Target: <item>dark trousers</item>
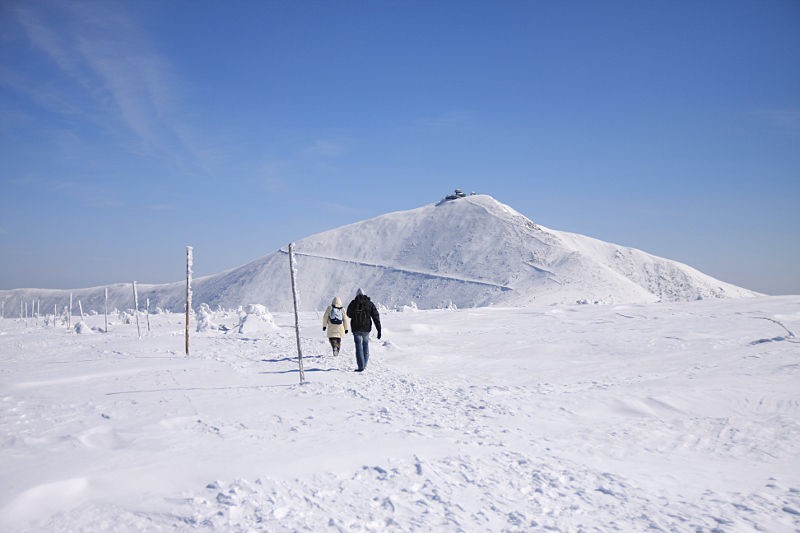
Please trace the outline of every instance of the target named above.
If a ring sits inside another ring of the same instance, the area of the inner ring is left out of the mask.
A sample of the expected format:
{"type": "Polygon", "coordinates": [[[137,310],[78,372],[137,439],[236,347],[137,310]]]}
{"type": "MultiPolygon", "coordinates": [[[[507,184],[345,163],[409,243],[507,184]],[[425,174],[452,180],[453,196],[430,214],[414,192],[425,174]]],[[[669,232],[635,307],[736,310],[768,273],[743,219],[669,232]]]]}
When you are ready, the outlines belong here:
{"type": "Polygon", "coordinates": [[[330,343],[334,353],[334,355],[338,355],[340,351],[341,347],[341,338],[331,337],[330,336],[329,341],[330,343]]]}

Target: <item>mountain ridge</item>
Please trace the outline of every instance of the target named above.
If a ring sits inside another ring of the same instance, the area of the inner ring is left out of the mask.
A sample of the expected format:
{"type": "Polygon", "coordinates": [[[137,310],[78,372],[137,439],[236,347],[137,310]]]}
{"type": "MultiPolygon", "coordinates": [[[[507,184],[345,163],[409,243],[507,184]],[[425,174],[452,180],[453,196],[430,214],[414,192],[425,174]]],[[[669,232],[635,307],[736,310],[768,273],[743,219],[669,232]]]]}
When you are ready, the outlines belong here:
{"type": "MultiPolygon", "coordinates": [[[[311,235],[295,242],[301,310],[322,309],[336,294],[347,300],[360,287],[377,302],[389,308],[413,305],[424,308],[573,303],[632,303],[757,296],[755,292],[717,280],[685,264],[579,234],[548,229],[488,195],[474,195],[382,215],[311,235]]],[[[214,307],[233,308],[251,303],[262,303],[275,312],[292,309],[286,247],[238,267],[193,280],[194,304],[206,303],[214,307]]],[[[0,299],[6,299],[6,314],[22,300],[41,299],[44,309],[62,308],[70,292],[82,300],[86,309],[102,309],[103,286],[86,289],[66,290],[20,289],[0,292],[0,299]]],[[[179,312],[184,306],[185,281],[156,285],[139,284],[140,303],[149,298],[152,306],[179,312]]],[[[109,285],[110,307],[132,308],[132,291],[129,284],[109,285]]]]}

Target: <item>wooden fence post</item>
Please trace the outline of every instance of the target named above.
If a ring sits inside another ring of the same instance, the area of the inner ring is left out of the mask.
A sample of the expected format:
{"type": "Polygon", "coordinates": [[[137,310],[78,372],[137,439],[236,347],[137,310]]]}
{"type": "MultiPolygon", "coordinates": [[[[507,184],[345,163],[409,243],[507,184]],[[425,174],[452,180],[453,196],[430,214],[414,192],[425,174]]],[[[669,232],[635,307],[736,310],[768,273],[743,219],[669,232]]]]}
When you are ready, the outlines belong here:
{"type": "Polygon", "coordinates": [[[152,332],[151,331],[150,323],[149,318],[149,298],[146,298],[146,306],[145,313],[147,328],[148,333],[152,332]]]}
{"type": "Polygon", "coordinates": [[[134,308],[134,312],[136,320],[138,338],[141,339],[141,331],[139,322],[138,305],[138,297],[136,285],[136,281],[133,281],[133,286],[134,308]]]}
{"type": "Polygon", "coordinates": [[[190,246],[186,246],[186,293],[185,316],[185,354],[189,355],[190,351],[189,344],[189,327],[190,313],[192,302],[192,289],[191,285],[192,281],[193,255],[193,248],[190,246]]]}
{"type": "Polygon", "coordinates": [[[294,250],[294,243],[289,243],[289,258],[291,278],[291,283],[294,307],[296,335],[300,381],[301,385],[305,380],[304,373],[303,358],[301,346],[299,325],[298,302],[298,298],[296,282],[296,278],[297,270],[295,265],[294,250]]]}

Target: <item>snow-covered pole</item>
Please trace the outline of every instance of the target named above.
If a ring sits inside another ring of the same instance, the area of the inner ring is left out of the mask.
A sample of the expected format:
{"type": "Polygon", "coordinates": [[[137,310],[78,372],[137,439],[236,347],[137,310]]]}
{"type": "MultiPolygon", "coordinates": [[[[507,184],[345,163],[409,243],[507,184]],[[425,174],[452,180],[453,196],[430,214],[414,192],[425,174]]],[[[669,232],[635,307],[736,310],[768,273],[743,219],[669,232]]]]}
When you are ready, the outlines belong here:
{"type": "Polygon", "coordinates": [[[41,310],[40,308],[41,300],[39,299],[37,299],[36,314],[36,320],[37,326],[39,323],[40,314],[41,310]]]}
{"type": "Polygon", "coordinates": [[[54,307],[53,324],[54,329],[56,326],[57,308],[57,304],[54,303],[54,307]]]}
{"type": "Polygon", "coordinates": [[[105,324],[105,333],[109,332],[108,331],[108,290],[107,286],[104,290],[104,302],[105,324]]]}
{"type": "Polygon", "coordinates": [[[148,333],[151,331],[149,317],[149,298],[147,298],[146,301],[146,307],[145,312],[147,328],[148,333]]]}
{"type": "Polygon", "coordinates": [[[82,323],[84,321],[84,317],[81,300],[79,298],[78,302],[79,306],[79,309],[81,320],[82,323]]]}
{"type": "Polygon", "coordinates": [[[25,325],[26,329],[28,326],[28,305],[27,300],[24,304],[24,309],[25,325]]]}
{"type": "Polygon", "coordinates": [[[67,316],[67,329],[71,329],[71,314],[73,306],[73,295],[71,291],[70,293],[69,300],[69,304],[67,316]]]}
{"type": "Polygon", "coordinates": [[[291,278],[291,283],[293,299],[295,320],[296,336],[300,381],[301,385],[305,381],[304,374],[303,360],[300,337],[298,306],[298,298],[296,282],[296,277],[297,271],[295,266],[294,247],[294,243],[290,243],[288,247],[291,278]]]}
{"type": "Polygon", "coordinates": [[[189,325],[190,313],[192,302],[192,289],[191,285],[192,281],[193,255],[193,248],[190,246],[186,246],[186,294],[185,317],[185,354],[189,355],[190,351],[189,346],[189,325]]]}
{"type": "Polygon", "coordinates": [[[141,331],[139,322],[138,303],[138,296],[136,284],[136,281],[133,281],[133,288],[134,308],[134,312],[136,320],[137,330],[138,336],[141,340],[141,331]]]}
{"type": "Polygon", "coordinates": [[[3,300],[0,304],[0,318],[4,318],[5,300],[3,300]]]}

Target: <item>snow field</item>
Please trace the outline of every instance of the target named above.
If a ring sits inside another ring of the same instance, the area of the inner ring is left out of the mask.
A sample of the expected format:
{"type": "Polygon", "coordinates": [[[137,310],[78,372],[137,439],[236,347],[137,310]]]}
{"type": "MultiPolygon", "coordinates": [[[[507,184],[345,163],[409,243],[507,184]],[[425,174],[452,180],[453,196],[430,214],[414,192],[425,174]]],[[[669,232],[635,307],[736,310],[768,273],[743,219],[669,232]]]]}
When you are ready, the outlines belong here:
{"type": "MultiPolygon", "coordinates": [[[[0,529],[5,531],[152,530],[514,531],[519,530],[747,530],[792,531],[800,528],[800,416],[800,300],[796,296],[667,304],[546,306],[383,313],[384,340],[373,339],[367,372],[356,374],[351,335],[343,340],[343,354],[333,359],[317,313],[302,314],[301,333],[307,383],[300,386],[292,315],[276,312],[269,327],[239,331],[236,313],[211,312],[210,322],[229,328],[192,334],[192,355],[183,357],[183,316],[174,313],[151,316],[152,332],[138,341],[135,324],[111,324],[109,333],[89,335],[0,319],[0,529]]],[[[89,327],[102,327],[102,316],[86,317],[89,327]]]]}

